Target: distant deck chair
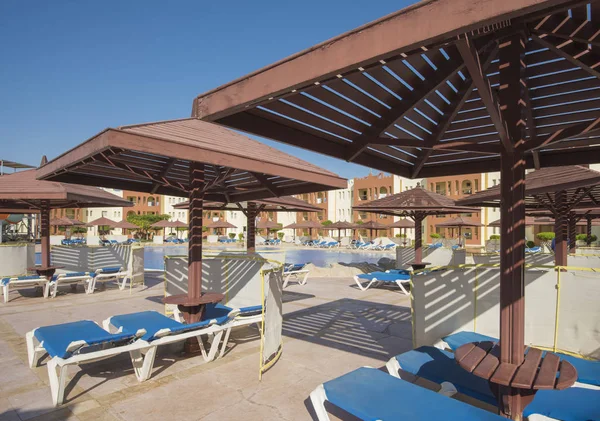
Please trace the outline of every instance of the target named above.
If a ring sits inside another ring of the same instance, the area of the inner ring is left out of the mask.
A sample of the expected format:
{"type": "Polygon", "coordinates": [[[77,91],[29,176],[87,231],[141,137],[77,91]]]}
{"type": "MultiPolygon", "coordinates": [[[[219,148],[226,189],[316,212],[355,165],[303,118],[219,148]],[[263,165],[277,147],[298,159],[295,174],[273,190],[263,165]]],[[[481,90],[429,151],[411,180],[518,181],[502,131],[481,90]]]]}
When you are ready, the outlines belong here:
{"type": "Polygon", "coordinates": [[[292,276],[297,279],[302,275],[302,279],[297,281],[299,285],[305,285],[307,282],[308,276],[310,272],[309,270],[305,270],[304,268],[307,264],[291,264],[284,267],[283,277],[284,275],[284,282],[282,288],[286,288],[292,276]]]}
{"type": "Polygon", "coordinates": [[[57,291],[59,286],[68,285],[75,285],[82,282],[87,290],[89,284],[92,279],[92,275],[88,272],[72,272],[68,273],[55,274],[52,278],[50,283],[51,293],[52,298],[56,298],[57,291]]]}
{"type": "Polygon", "coordinates": [[[396,284],[405,295],[409,295],[409,292],[406,290],[405,285],[410,284],[411,277],[408,271],[400,269],[395,269],[382,272],[374,272],[356,275],[355,274],[354,279],[361,291],[365,291],[375,284],[396,284]],[[365,281],[369,282],[364,286],[365,281]]]}
{"type": "Polygon", "coordinates": [[[3,300],[5,304],[8,303],[9,299],[10,287],[17,288],[43,287],[43,294],[44,298],[48,298],[50,281],[46,277],[42,276],[35,275],[33,276],[7,277],[0,279],[0,284],[2,288],[3,294],[3,300]]]}
{"type": "Polygon", "coordinates": [[[88,282],[88,287],[85,293],[92,294],[95,290],[96,286],[98,282],[104,283],[110,281],[116,281],[120,290],[124,290],[126,286],[128,279],[131,283],[131,276],[127,270],[122,267],[118,266],[112,267],[105,267],[97,269],[94,273],[91,273],[91,278],[88,282]]]}

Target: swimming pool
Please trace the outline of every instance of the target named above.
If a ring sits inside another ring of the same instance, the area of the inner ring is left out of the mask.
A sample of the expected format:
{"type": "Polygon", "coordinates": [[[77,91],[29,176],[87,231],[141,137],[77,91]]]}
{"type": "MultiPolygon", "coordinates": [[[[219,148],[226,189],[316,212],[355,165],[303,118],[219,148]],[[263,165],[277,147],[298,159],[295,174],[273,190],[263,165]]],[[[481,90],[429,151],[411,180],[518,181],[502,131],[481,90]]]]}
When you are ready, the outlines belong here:
{"type": "MultiPolygon", "coordinates": [[[[352,253],[347,251],[339,250],[309,249],[297,249],[291,248],[285,249],[263,248],[258,248],[258,251],[265,250],[270,250],[285,251],[286,255],[285,262],[294,263],[312,263],[317,266],[322,267],[326,267],[333,263],[361,263],[365,262],[375,264],[383,257],[395,259],[395,253],[383,252],[368,252],[352,253]]],[[[163,269],[164,259],[164,255],[187,255],[188,251],[186,246],[154,246],[152,247],[146,247],[144,251],[144,265],[146,269],[163,269]]]]}
{"type": "MultiPolygon", "coordinates": [[[[308,249],[297,249],[291,248],[285,249],[263,248],[258,248],[258,251],[265,250],[270,250],[285,251],[286,255],[285,262],[294,263],[312,263],[316,266],[323,267],[327,267],[331,264],[340,262],[343,263],[361,263],[365,262],[375,264],[383,257],[395,259],[395,253],[391,252],[373,252],[363,251],[359,253],[340,250],[308,249]]],[[[181,246],[157,246],[145,247],[144,252],[144,265],[145,269],[149,269],[162,270],[164,265],[164,256],[169,255],[174,256],[179,255],[183,255],[187,256],[188,252],[187,245],[181,246]]],[[[36,253],[36,265],[41,264],[41,253],[36,253]]]]}

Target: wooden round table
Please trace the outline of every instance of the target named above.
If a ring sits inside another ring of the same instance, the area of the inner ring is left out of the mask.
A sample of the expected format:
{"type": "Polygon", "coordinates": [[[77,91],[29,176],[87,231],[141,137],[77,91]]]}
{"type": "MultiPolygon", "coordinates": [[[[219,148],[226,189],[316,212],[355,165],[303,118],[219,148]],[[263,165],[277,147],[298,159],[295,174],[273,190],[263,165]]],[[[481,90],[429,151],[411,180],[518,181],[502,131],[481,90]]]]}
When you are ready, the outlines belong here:
{"type": "Polygon", "coordinates": [[[41,266],[35,266],[27,269],[31,272],[35,271],[39,276],[44,276],[48,279],[50,280],[55,273],[57,269],[61,269],[65,267],[63,266],[49,266],[45,267],[41,266]]]}
{"type": "MultiPolygon", "coordinates": [[[[168,304],[177,305],[186,323],[188,324],[197,322],[201,320],[203,316],[206,304],[217,303],[223,300],[225,294],[215,293],[202,293],[200,297],[189,297],[188,294],[184,294],[174,295],[163,298],[163,303],[168,304]]],[[[185,352],[188,354],[196,353],[200,351],[200,347],[197,338],[188,338],[185,343],[184,348],[185,352]]]]}
{"type": "Polygon", "coordinates": [[[428,262],[409,262],[411,263],[407,263],[407,265],[410,265],[413,269],[414,270],[421,270],[427,268],[425,267],[432,264],[428,262]]]}
{"type": "Polygon", "coordinates": [[[542,350],[530,347],[525,349],[525,357],[521,365],[500,362],[500,347],[498,343],[485,341],[465,344],[458,348],[455,353],[455,359],[460,367],[477,376],[488,380],[491,388],[499,403],[500,414],[510,418],[510,410],[507,406],[505,396],[517,393],[522,396],[523,409],[530,403],[538,390],[560,390],[565,389],[573,385],[577,379],[577,371],[569,361],[561,361],[559,356],[550,352],[543,354],[542,350]]]}

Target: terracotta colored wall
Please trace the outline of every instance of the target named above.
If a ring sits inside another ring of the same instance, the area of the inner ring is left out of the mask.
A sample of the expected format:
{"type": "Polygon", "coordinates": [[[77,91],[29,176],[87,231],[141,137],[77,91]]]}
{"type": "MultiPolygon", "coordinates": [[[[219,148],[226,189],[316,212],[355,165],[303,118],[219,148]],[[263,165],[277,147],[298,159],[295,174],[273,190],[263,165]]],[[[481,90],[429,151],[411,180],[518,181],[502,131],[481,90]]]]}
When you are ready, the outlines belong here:
{"type": "MultiPolygon", "coordinates": [[[[481,190],[483,185],[483,174],[469,174],[465,175],[444,177],[432,177],[426,179],[426,189],[444,194],[452,199],[457,200],[481,190]],[[442,187],[442,183],[445,189],[436,191],[436,187],[442,187]],[[470,190],[468,187],[466,182],[470,182],[470,190]]],[[[436,231],[436,224],[458,216],[459,215],[448,215],[442,217],[430,216],[425,219],[424,241],[428,243],[431,242],[430,234],[436,231]]],[[[472,237],[466,241],[466,245],[482,245],[482,228],[476,227],[470,227],[472,237]]],[[[482,223],[482,219],[481,212],[472,213],[471,221],[482,223]]],[[[452,228],[441,228],[440,234],[444,235],[448,238],[452,238],[452,228]]],[[[458,237],[458,229],[454,228],[454,237],[458,237]]],[[[469,228],[462,228],[463,233],[469,228]]]]}
{"type": "MultiPolygon", "coordinates": [[[[354,178],[353,205],[361,204],[365,204],[373,200],[384,197],[384,195],[388,195],[393,194],[393,176],[383,173],[373,174],[360,178],[354,178]]],[[[353,211],[353,222],[361,221],[364,223],[371,221],[375,221],[384,224],[391,224],[394,220],[392,216],[386,215],[382,215],[371,213],[353,211]]],[[[391,230],[385,231],[373,231],[373,237],[379,236],[391,235],[391,230]]],[[[367,230],[361,234],[368,235],[371,233],[367,230]]]]}

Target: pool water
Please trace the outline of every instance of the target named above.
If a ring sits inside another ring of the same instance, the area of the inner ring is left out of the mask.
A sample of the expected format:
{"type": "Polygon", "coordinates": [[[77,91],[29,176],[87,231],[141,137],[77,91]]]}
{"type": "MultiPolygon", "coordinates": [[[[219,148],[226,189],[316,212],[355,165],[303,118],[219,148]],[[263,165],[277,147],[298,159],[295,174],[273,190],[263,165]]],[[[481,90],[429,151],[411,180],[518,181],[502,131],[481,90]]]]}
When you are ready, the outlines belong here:
{"type": "MultiPolygon", "coordinates": [[[[352,253],[347,251],[339,250],[309,249],[298,249],[290,248],[286,249],[266,248],[258,248],[258,251],[265,250],[270,250],[285,251],[286,256],[285,261],[291,263],[310,263],[320,267],[326,267],[334,263],[361,263],[365,262],[375,264],[382,258],[386,258],[395,259],[395,253],[383,252],[368,252],[352,253]]],[[[144,257],[144,265],[146,269],[163,269],[165,254],[170,255],[187,255],[188,251],[186,246],[156,246],[145,248],[144,257]]]]}
{"type": "MultiPolygon", "coordinates": [[[[340,250],[308,249],[298,249],[290,248],[284,250],[286,254],[286,262],[293,263],[311,263],[319,267],[327,267],[331,264],[340,262],[349,264],[366,262],[367,263],[376,264],[382,258],[386,258],[395,259],[395,253],[385,252],[373,252],[363,251],[359,253],[340,250]]],[[[144,265],[146,269],[162,270],[164,266],[164,255],[179,256],[183,255],[187,256],[188,252],[187,245],[182,246],[159,246],[145,247],[144,254],[144,265]]],[[[36,252],[36,265],[41,264],[41,254],[36,252]]],[[[272,248],[258,248],[258,251],[263,250],[280,250],[272,248]]]]}

